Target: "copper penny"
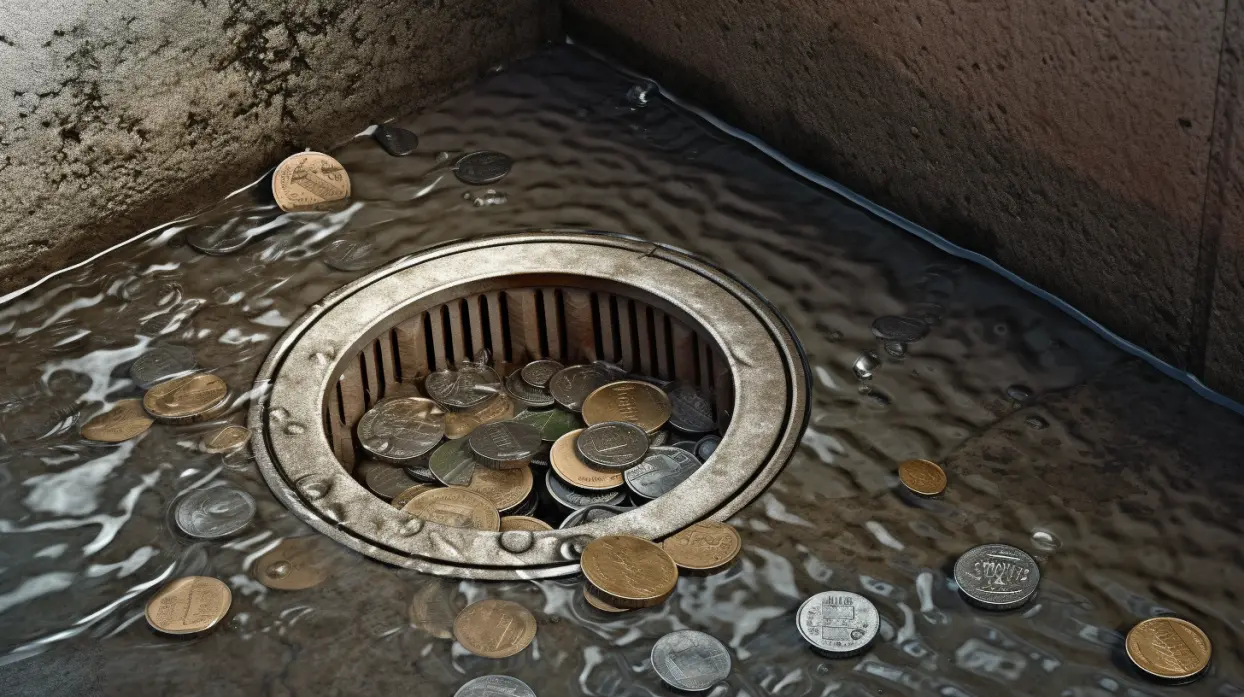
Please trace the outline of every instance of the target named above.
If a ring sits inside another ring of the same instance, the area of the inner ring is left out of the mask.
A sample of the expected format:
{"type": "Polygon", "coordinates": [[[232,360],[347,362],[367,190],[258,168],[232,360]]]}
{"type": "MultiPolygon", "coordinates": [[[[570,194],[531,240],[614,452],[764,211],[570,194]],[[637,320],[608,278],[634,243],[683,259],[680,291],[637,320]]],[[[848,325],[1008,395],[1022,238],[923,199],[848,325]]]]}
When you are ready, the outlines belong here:
{"type": "Polygon", "coordinates": [[[721,571],[729,567],[737,557],[741,550],[741,538],[737,531],[728,524],[712,521],[701,521],[662,541],[662,548],[669,554],[681,571],[694,575],[706,575],[721,571]]]}
{"type": "Polygon", "coordinates": [[[585,429],[576,429],[565,434],[554,443],[550,451],[550,463],[554,472],[565,482],[576,488],[593,491],[602,491],[616,489],[622,486],[625,482],[624,472],[620,470],[607,470],[591,466],[579,456],[576,446],[576,440],[585,429]]]}
{"type": "Polygon", "coordinates": [[[945,490],[947,483],[947,477],[943,469],[937,464],[927,460],[919,459],[903,461],[899,466],[899,478],[903,485],[912,492],[922,496],[938,496],[945,490]]]}
{"type": "Polygon", "coordinates": [[[472,604],[459,613],[453,624],[453,637],[473,654],[488,658],[505,658],[523,651],[532,641],[536,633],[536,619],[526,608],[514,602],[491,599],[472,604]]]}
{"type": "Polygon", "coordinates": [[[439,639],[453,639],[453,624],[458,611],[454,602],[454,585],[442,579],[431,579],[414,594],[409,609],[410,621],[412,625],[439,639]]]}
{"type": "Polygon", "coordinates": [[[450,411],[445,414],[444,421],[445,438],[458,439],[469,435],[473,430],[482,425],[512,418],[515,413],[515,407],[513,401],[505,394],[497,394],[482,406],[463,411],[450,411]]]}
{"type": "Polygon", "coordinates": [[[211,453],[226,453],[235,451],[244,447],[250,439],[251,433],[249,429],[242,426],[230,424],[209,433],[202,438],[202,450],[211,453]]]}
{"type": "Polygon", "coordinates": [[[286,539],[255,561],[251,574],[266,587],[278,590],[304,590],[318,585],[328,578],[331,570],[328,541],[318,535],[286,539]]]}
{"type": "Polygon", "coordinates": [[[229,394],[227,384],[215,374],[198,373],[157,384],[150,389],[143,398],[143,407],[156,421],[169,424],[185,424],[198,422],[216,415],[227,402],[229,394]]]}
{"type": "Polygon", "coordinates": [[[275,201],[283,211],[315,210],[329,204],[348,198],[351,192],[350,179],[343,166],[336,159],[321,153],[309,151],[289,156],[277,166],[273,175],[272,190],[275,201]]]}
{"type": "Polygon", "coordinates": [[[593,391],[583,403],[582,416],[588,425],[613,421],[620,421],[635,424],[651,435],[667,422],[671,414],[671,405],[667,395],[659,388],[643,381],[620,381],[607,384],[593,391]]]}
{"type": "Polygon", "coordinates": [[[1144,672],[1162,679],[1174,680],[1191,678],[1202,672],[1208,665],[1212,651],[1211,642],[1205,633],[1196,625],[1181,619],[1170,617],[1158,617],[1144,620],[1133,627],[1126,636],[1126,652],[1131,661],[1144,672]]]}
{"type": "Polygon", "coordinates": [[[637,537],[620,535],[602,537],[592,541],[584,549],[581,559],[582,570],[594,593],[609,604],[620,608],[635,609],[653,606],[662,602],[674,591],[678,578],[678,570],[673,560],[658,544],[637,537]]]}
{"type": "Polygon", "coordinates": [[[80,433],[86,439],[99,442],[118,443],[131,439],[147,431],[153,422],[143,408],[141,401],[136,399],[125,399],[119,401],[109,410],[92,418],[82,426],[80,433]]]}
{"type": "Polygon", "coordinates": [[[627,608],[622,608],[616,607],[606,602],[593,594],[586,585],[583,590],[583,595],[587,603],[592,607],[600,611],[608,613],[618,613],[627,612],[627,608]]]}
{"type": "Polygon", "coordinates": [[[145,611],[146,620],[153,629],[167,634],[182,635],[199,633],[210,629],[224,619],[231,605],[231,592],[228,586],[216,578],[201,576],[187,576],[167,583],[147,604],[145,611]]]}
{"type": "Polygon", "coordinates": [[[428,491],[439,488],[431,484],[418,484],[408,488],[401,492],[390,501],[391,505],[396,508],[401,509],[418,495],[428,491]]]}
{"type": "Polygon", "coordinates": [[[501,517],[500,528],[500,532],[515,531],[550,531],[554,529],[552,526],[539,519],[530,516],[513,515],[501,517]]]}
{"type": "Polygon", "coordinates": [[[488,499],[479,494],[461,487],[437,488],[420,494],[404,506],[402,510],[418,518],[450,527],[465,528],[497,532],[500,524],[500,516],[497,510],[488,499]]]}
{"type": "Polygon", "coordinates": [[[506,511],[514,508],[526,500],[532,489],[534,481],[533,475],[529,465],[517,469],[495,470],[484,467],[475,468],[469,484],[462,488],[481,495],[489,501],[493,507],[499,511],[506,511]]]}

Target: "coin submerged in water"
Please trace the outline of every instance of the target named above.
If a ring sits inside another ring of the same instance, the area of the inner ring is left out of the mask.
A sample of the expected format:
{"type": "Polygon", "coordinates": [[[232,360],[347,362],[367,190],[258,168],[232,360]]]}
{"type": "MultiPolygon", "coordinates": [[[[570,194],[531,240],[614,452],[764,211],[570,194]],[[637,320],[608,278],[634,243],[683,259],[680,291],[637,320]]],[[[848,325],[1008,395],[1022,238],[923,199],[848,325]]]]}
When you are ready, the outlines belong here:
{"type": "Polygon", "coordinates": [[[879,339],[887,341],[895,341],[907,343],[916,342],[927,336],[929,329],[928,324],[915,318],[900,316],[883,316],[876,319],[872,325],[872,333],[879,339]]]}
{"type": "Polygon", "coordinates": [[[576,453],[584,460],[593,465],[611,469],[624,469],[639,463],[648,452],[649,438],[645,431],[636,425],[624,422],[603,422],[591,426],[581,431],[575,441],[576,453]]]}
{"type": "Polygon", "coordinates": [[[497,469],[521,468],[527,465],[542,446],[542,438],[539,431],[533,426],[515,421],[501,421],[483,425],[474,430],[468,438],[468,444],[478,463],[490,468],[497,469]]]}
{"type": "Polygon", "coordinates": [[[499,532],[500,516],[489,500],[478,494],[458,487],[450,487],[426,492],[415,497],[402,510],[420,519],[450,527],[463,528],[499,532]]]}
{"type": "Polygon", "coordinates": [[[530,362],[520,370],[521,379],[531,386],[540,389],[545,389],[553,375],[565,368],[559,361],[544,359],[530,362]]]}
{"type": "Polygon", "coordinates": [[[715,573],[729,567],[737,557],[741,550],[741,539],[737,531],[728,524],[712,521],[701,521],[662,541],[662,547],[671,557],[682,572],[695,575],[703,575],[715,573]]]}
{"type": "Polygon", "coordinates": [[[442,370],[431,373],[424,380],[425,390],[432,399],[450,409],[463,410],[479,406],[502,392],[501,381],[495,371],[486,366],[471,365],[455,370],[442,370]]]}
{"type": "Polygon", "coordinates": [[[416,151],[419,141],[418,136],[411,131],[391,124],[381,124],[376,126],[372,135],[378,144],[391,156],[400,157],[409,155],[416,151]]]}
{"type": "Polygon", "coordinates": [[[608,421],[620,421],[635,424],[650,434],[656,432],[670,417],[671,407],[668,397],[660,388],[642,381],[630,380],[610,383],[599,388],[589,395],[583,404],[583,417],[588,426],[608,421]]]}
{"type": "Polygon", "coordinates": [[[143,397],[143,408],[158,422],[175,425],[193,423],[218,415],[227,404],[229,393],[228,388],[224,381],[215,375],[200,373],[169,380],[155,385],[143,397]]]}
{"type": "Polygon", "coordinates": [[[473,654],[488,658],[504,658],[519,653],[531,643],[536,633],[536,620],[528,610],[517,603],[501,600],[490,599],[471,604],[459,614],[453,624],[454,638],[473,654]]]}
{"type": "Polygon", "coordinates": [[[550,443],[555,441],[567,432],[584,427],[577,414],[558,408],[549,409],[529,409],[515,416],[512,420],[531,425],[539,429],[543,442],[550,443]]]}
{"type": "Polygon", "coordinates": [[[702,464],[694,456],[679,448],[662,446],[649,449],[648,454],[640,464],[625,471],[625,481],[630,490],[637,495],[647,499],[655,499],[671,491],[697,471],[702,464]]]}
{"type": "Polygon", "coordinates": [[[523,380],[519,372],[515,372],[506,377],[505,383],[506,389],[511,397],[516,401],[529,408],[545,408],[554,404],[554,399],[546,390],[532,386],[523,380]]]}
{"type": "Polygon", "coordinates": [[[165,634],[182,635],[204,632],[217,625],[226,616],[231,605],[231,591],[226,584],[216,578],[201,576],[187,576],[167,583],[146,605],[145,616],[148,623],[152,628],[165,634]]]}
{"type": "Polygon", "coordinates": [[[187,535],[202,539],[218,539],[237,533],[249,524],[256,512],[256,501],[248,494],[232,487],[219,486],[193,491],[179,499],[175,505],[174,518],[179,529],[187,535]]]}
{"type": "Polygon", "coordinates": [[[516,678],[503,675],[490,675],[473,679],[464,685],[455,693],[454,697],[536,697],[535,693],[527,684],[516,678]]]}
{"type": "Polygon", "coordinates": [[[585,399],[597,389],[609,383],[612,379],[610,372],[601,365],[586,365],[572,366],[560,371],[550,378],[548,388],[551,396],[561,407],[574,412],[581,411],[585,399]]]}
{"type": "Polygon", "coordinates": [[[420,458],[440,442],[444,432],[444,412],[431,400],[412,397],[384,399],[365,413],[359,422],[357,429],[360,445],[369,454],[377,459],[395,464],[407,464],[420,458]]]}
{"type": "Polygon", "coordinates": [[[843,591],[826,591],[808,598],[800,607],[797,613],[797,628],[802,637],[815,648],[825,652],[847,656],[855,654],[865,649],[877,635],[880,626],[879,615],[874,605],[864,597],[854,593],[843,591]]]}
{"type": "Polygon", "coordinates": [[[650,658],[655,671],[665,683],[678,690],[691,691],[705,691],[729,677],[732,663],[729,652],[719,640],[705,633],[692,630],[680,630],[665,635],[659,639],[653,647],[650,658]]]}
{"type": "Polygon", "coordinates": [[[457,178],[464,183],[471,185],[481,185],[495,182],[505,177],[510,171],[513,161],[509,156],[493,151],[478,151],[464,155],[456,161],[452,168],[457,178]]]}
{"type": "Polygon", "coordinates": [[[284,539],[275,547],[255,561],[251,574],[266,587],[277,590],[304,590],[315,586],[327,579],[331,571],[331,557],[329,551],[332,540],[315,535],[303,537],[284,539]]]}
{"type": "Polygon", "coordinates": [[[671,406],[669,425],[685,433],[705,433],[716,429],[716,418],[714,404],[710,398],[692,386],[685,384],[670,385],[666,392],[671,406]]]}
{"type": "Polygon", "coordinates": [[[249,429],[240,425],[228,424],[207,434],[201,440],[201,447],[205,452],[217,454],[233,452],[241,449],[249,442],[251,434],[249,429]]]}
{"type": "Polygon", "coordinates": [[[335,159],[322,153],[307,151],[288,157],[275,168],[272,181],[272,192],[277,205],[284,211],[315,210],[348,198],[351,192],[350,179],[343,166],[335,159]]]}
{"type": "Polygon", "coordinates": [[[186,347],[170,344],[160,344],[150,349],[137,358],[131,365],[129,371],[130,376],[136,385],[145,390],[161,382],[190,373],[198,368],[193,351],[186,347]]]}
{"type": "Polygon", "coordinates": [[[1127,656],[1139,669],[1152,676],[1168,680],[1179,680],[1191,678],[1203,672],[1209,664],[1212,652],[1212,645],[1207,635],[1197,626],[1184,620],[1172,617],[1157,617],[1144,620],[1133,627],[1126,636],[1125,645],[1127,656]]]}
{"type": "Polygon", "coordinates": [[[945,472],[939,465],[930,461],[921,459],[903,461],[899,466],[899,477],[902,484],[909,490],[921,496],[938,496],[945,490],[947,479],[945,472]]]}
{"type": "Polygon", "coordinates": [[[367,270],[379,265],[381,259],[377,259],[375,245],[365,242],[343,239],[338,239],[328,245],[323,254],[323,260],[328,267],[339,271],[354,272],[367,270]]]}
{"type": "Polygon", "coordinates": [[[411,624],[436,638],[445,639],[453,639],[452,626],[458,612],[454,602],[454,587],[447,581],[440,579],[430,579],[417,591],[412,599],[409,610],[411,624]]]}
{"type": "Polygon", "coordinates": [[[622,471],[594,467],[579,457],[576,441],[586,430],[582,429],[567,433],[554,444],[550,453],[551,470],[565,482],[571,486],[582,490],[599,491],[617,489],[626,483],[622,471]]]}
{"type": "Polygon", "coordinates": [[[1040,576],[1039,567],[1030,555],[1015,547],[1003,544],[986,544],[970,549],[958,558],[954,567],[954,578],[961,591],[971,602],[985,609],[1004,610],[1021,606],[1030,599],[1038,587],[1040,576]]]}
{"type": "Polygon", "coordinates": [[[153,423],[143,408],[140,400],[134,399],[120,400],[109,410],[90,419],[80,430],[82,437],[98,442],[117,443],[131,439],[147,431],[153,423]]]}
{"type": "Polygon", "coordinates": [[[672,559],[657,545],[641,538],[621,535],[599,537],[585,547],[580,561],[583,573],[592,591],[611,605],[626,608],[642,608],[659,604],[673,592],[678,578],[678,571],[672,559]]]}

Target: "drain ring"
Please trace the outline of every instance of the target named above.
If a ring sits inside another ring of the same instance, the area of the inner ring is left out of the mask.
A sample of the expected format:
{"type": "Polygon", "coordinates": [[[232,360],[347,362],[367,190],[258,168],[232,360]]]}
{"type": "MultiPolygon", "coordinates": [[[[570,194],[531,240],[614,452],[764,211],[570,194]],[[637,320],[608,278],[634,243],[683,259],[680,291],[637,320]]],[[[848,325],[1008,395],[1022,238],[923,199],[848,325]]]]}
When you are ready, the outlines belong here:
{"type": "Polygon", "coordinates": [[[789,459],[807,422],[808,370],[800,345],[781,316],[753,290],[717,268],[676,249],[618,235],[553,230],[450,243],[404,257],[329,294],[293,324],[275,346],[258,373],[249,420],[258,467],[279,500],[317,530],[362,553],[385,562],[442,575],[497,580],[562,576],[578,571],[577,553],[587,541],[603,535],[626,534],[659,540],[703,519],[724,520],[762,493],[789,459]],[[376,498],[352,478],[332,447],[324,399],[370,343],[400,322],[432,307],[475,293],[495,292],[518,283],[587,289],[640,298],[695,329],[723,355],[734,400],[728,405],[729,425],[713,457],[673,493],[618,516],[566,530],[542,531],[514,540],[503,534],[426,524],[376,498]]]}

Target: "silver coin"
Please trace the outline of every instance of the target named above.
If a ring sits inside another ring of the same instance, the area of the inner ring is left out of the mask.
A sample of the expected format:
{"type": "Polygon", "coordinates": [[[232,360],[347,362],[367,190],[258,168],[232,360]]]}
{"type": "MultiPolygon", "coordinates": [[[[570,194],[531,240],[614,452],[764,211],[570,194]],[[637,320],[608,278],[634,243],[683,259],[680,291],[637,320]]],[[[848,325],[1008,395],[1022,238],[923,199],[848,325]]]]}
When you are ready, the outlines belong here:
{"type": "Polygon", "coordinates": [[[667,634],[658,640],[651,651],[651,661],[655,671],[664,682],[675,689],[687,691],[705,691],[729,677],[732,664],[729,652],[719,640],[705,633],[692,630],[682,630],[667,634]]]}
{"type": "Polygon", "coordinates": [[[409,476],[403,467],[375,461],[366,461],[359,466],[364,483],[371,492],[384,500],[388,501],[412,486],[420,483],[409,476]]]}
{"type": "Polygon", "coordinates": [[[426,454],[441,441],[444,434],[444,413],[433,401],[421,398],[388,398],[381,401],[364,415],[359,422],[357,432],[361,447],[374,458],[395,464],[408,465],[426,454]]]}
{"type": "Polygon", "coordinates": [[[972,548],[959,557],[954,566],[954,577],[957,584],[966,597],[975,604],[985,609],[1002,610],[1016,608],[1029,601],[1037,589],[1040,577],[1040,570],[1034,559],[1025,552],[1013,546],[1002,544],[987,544],[972,548]]]}
{"type": "Polygon", "coordinates": [[[465,410],[480,405],[502,391],[501,380],[493,369],[483,366],[471,366],[456,370],[448,370],[436,371],[425,378],[425,389],[429,397],[447,408],[455,410],[465,410]]]}
{"type": "Polygon", "coordinates": [[[523,381],[532,386],[541,389],[546,389],[549,381],[553,375],[565,368],[561,363],[553,360],[544,359],[530,362],[519,371],[523,381]]]}
{"type": "Polygon", "coordinates": [[[129,373],[134,383],[144,390],[164,381],[191,373],[198,367],[193,351],[186,347],[169,344],[161,344],[150,349],[136,359],[130,366],[129,373]]]}
{"type": "Polygon", "coordinates": [[[641,428],[633,424],[621,422],[602,422],[586,428],[575,441],[575,448],[578,455],[589,463],[608,469],[622,469],[631,467],[643,460],[649,449],[649,439],[647,433],[641,428]]]}
{"type": "Polygon", "coordinates": [[[595,390],[615,379],[607,369],[597,364],[587,365],[572,366],[556,373],[549,381],[549,391],[553,399],[562,407],[574,412],[581,412],[584,400],[595,390]]]}
{"type": "Polygon", "coordinates": [[[701,462],[692,455],[679,448],[662,446],[649,449],[648,454],[639,465],[626,470],[624,477],[627,485],[636,495],[648,499],[655,499],[669,492],[684,481],[700,468],[701,462]]]}
{"type": "Polygon", "coordinates": [[[826,591],[808,598],[800,607],[797,613],[797,628],[802,637],[815,648],[832,654],[851,655],[864,650],[876,637],[880,625],[879,614],[873,604],[861,595],[844,591],[826,591]]]}
{"type": "Polygon", "coordinates": [[[547,390],[532,386],[522,379],[520,371],[516,371],[508,376],[505,381],[506,389],[514,400],[529,408],[542,408],[554,405],[554,400],[547,390]]]}
{"type": "Polygon", "coordinates": [[[438,480],[426,462],[414,465],[407,465],[403,468],[407,475],[417,482],[433,484],[438,483],[438,480]]]}
{"type": "Polygon", "coordinates": [[[670,433],[665,430],[659,430],[652,434],[649,439],[649,447],[658,447],[666,445],[670,439],[670,433]]]}
{"type": "Polygon", "coordinates": [[[702,433],[713,431],[716,427],[715,407],[710,398],[690,385],[677,383],[666,390],[671,406],[671,414],[668,421],[670,426],[685,433],[702,433]]]}
{"type": "Polygon", "coordinates": [[[178,500],[174,517],[178,528],[188,536],[203,539],[219,539],[239,532],[249,524],[256,512],[256,502],[249,494],[231,487],[219,486],[191,492],[178,500]]]}
{"type": "Polygon", "coordinates": [[[552,443],[566,433],[583,427],[582,420],[578,415],[559,408],[551,409],[534,409],[526,410],[516,415],[511,420],[532,425],[540,431],[542,439],[547,443],[552,443]]]}
{"type": "Polygon", "coordinates": [[[696,444],[694,453],[701,462],[707,461],[714,453],[721,441],[721,437],[715,434],[706,436],[699,440],[696,444]]]}
{"type": "Polygon", "coordinates": [[[508,156],[494,151],[478,151],[464,155],[456,161],[452,167],[456,177],[464,183],[471,185],[482,185],[495,182],[503,178],[510,172],[513,160],[508,156]]]}
{"type": "Polygon", "coordinates": [[[630,509],[624,506],[616,505],[594,504],[572,511],[557,528],[564,529],[611,518],[630,509]]]}
{"type": "Polygon", "coordinates": [[[694,455],[696,454],[696,450],[697,441],[678,441],[671,444],[670,447],[678,448],[694,455]]]}
{"type": "Polygon", "coordinates": [[[372,135],[379,145],[391,156],[398,157],[410,155],[417,149],[419,140],[416,134],[406,129],[388,124],[382,124],[377,126],[372,135]]]}
{"type": "Polygon", "coordinates": [[[536,693],[525,683],[513,677],[502,675],[490,675],[473,679],[464,685],[455,693],[454,697],[536,697],[536,693]]]}
{"type": "Polygon", "coordinates": [[[872,325],[872,334],[883,341],[894,341],[908,343],[919,341],[927,336],[929,329],[929,325],[917,318],[899,316],[883,316],[876,319],[872,325]]]}
{"type": "Polygon", "coordinates": [[[476,465],[475,459],[466,439],[458,439],[446,442],[433,451],[429,460],[430,469],[436,480],[447,486],[467,486],[471,483],[476,465]]]}
{"type": "Polygon", "coordinates": [[[326,265],[336,270],[348,272],[364,271],[378,266],[381,262],[377,257],[374,245],[364,242],[342,239],[338,239],[329,244],[323,254],[323,259],[326,265]]]}
{"type": "Polygon", "coordinates": [[[513,421],[502,421],[482,425],[474,430],[467,438],[469,447],[478,463],[494,469],[508,469],[519,468],[528,464],[532,458],[541,448],[543,443],[540,433],[534,426],[513,421]]]}
{"type": "Polygon", "coordinates": [[[568,485],[555,475],[551,468],[546,471],[545,482],[546,488],[553,499],[562,506],[573,510],[577,510],[593,504],[620,505],[626,500],[626,493],[621,490],[594,492],[577,489],[568,485]]]}

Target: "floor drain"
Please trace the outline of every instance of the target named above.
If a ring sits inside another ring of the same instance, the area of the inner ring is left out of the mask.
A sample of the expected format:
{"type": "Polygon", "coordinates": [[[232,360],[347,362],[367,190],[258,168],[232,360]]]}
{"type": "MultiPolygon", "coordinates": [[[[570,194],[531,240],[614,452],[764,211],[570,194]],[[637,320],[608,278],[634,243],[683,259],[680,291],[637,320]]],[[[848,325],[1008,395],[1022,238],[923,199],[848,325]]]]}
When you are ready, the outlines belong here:
{"type": "Polygon", "coordinates": [[[375,559],[438,574],[485,579],[541,578],[577,572],[577,550],[594,537],[619,533],[659,540],[703,519],[724,520],[760,494],[789,460],[807,420],[808,370],[799,342],[779,314],[748,286],[703,261],[675,249],[622,236],[573,231],[552,231],[493,237],[438,246],[394,262],[330,294],[297,320],[278,342],[259,372],[250,423],[261,472],[280,500],[319,531],[375,559]],[[520,365],[543,357],[571,365],[600,359],[618,363],[631,372],[706,388],[716,395],[722,440],[706,463],[671,494],[615,516],[567,529],[529,533],[520,544],[505,535],[424,523],[378,499],[352,476],[360,452],[354,430],[365,411],[385,396],[439,369],[473,357],[486,348],[499,365],[520,365]]]}

